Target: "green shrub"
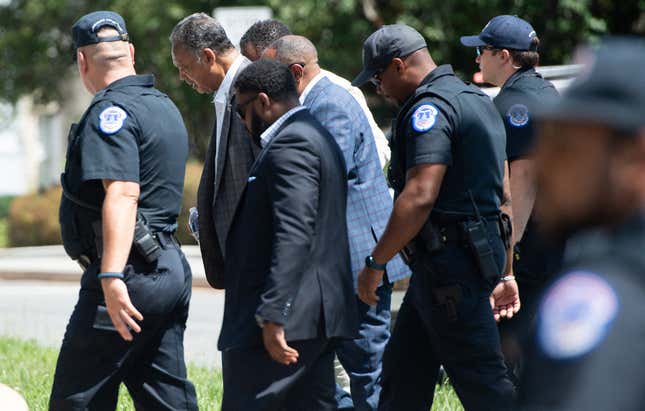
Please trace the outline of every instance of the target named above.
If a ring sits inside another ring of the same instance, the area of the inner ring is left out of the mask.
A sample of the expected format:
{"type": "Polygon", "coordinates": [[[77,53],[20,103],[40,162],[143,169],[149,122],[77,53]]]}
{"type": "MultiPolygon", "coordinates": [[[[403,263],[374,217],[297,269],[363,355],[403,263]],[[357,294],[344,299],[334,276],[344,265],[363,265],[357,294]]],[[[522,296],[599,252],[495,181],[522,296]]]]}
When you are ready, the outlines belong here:
{"type": "Polygon", "coordinates": [[[60,230],[58,220],[58,210],[62,191],[60,187],[55,187],[40,193],[17,197],[11,202],[8,219],[9,227],[9,245],[13,247],[60,244],[61,242],[60,230]]]}
{"type": "Polygon", "coordinates": [[[12,201],[15,197],[13,196],[0,196],[0,219],[4,219],[4,218],[8,217],[10,205],[12,201]]]}
{"type": "MultiPolygon", "coordinates": [[[[40,193],[12,198],[8,213],[8,245],[13,247],[61,244],[60,227],[58,221],[58,212],[61,195],[61,187],[55,187],[40,193]]],[[[196,195],[202,168],[201,164],[192,161],[187,164],[181,214],[178,219],[178,229],[177,236],[182,244],[197,244],[187,229],[188,210],[196,204],[196,195]]],[[[0,221],[2,218],[2,203],[4,196],[0,200],[0,221]]],[[[0,238],[0,246],[3,242],[0,238]]]]}

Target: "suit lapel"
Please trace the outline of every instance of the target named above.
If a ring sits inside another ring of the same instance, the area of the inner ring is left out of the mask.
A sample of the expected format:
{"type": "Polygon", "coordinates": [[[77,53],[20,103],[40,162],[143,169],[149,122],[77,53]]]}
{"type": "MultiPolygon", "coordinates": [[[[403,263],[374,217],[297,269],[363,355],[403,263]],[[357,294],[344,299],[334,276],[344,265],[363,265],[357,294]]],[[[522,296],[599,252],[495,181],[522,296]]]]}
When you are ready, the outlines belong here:
{"type": "Polygon", "coordinates": [[[224,166],[227,160],[228,147],[229,143],[231,121],[234,114],[232,112],[232,102],[235,97],[234,85],[237,78],[246,66],[250,64],[249,60],[245,59],[240,65],[233,80],[230,93],[224,113],[224,117],[219,141],[218,156],[215,166],[216,175],[214,181],[214,192],[213,201],[215,201],[224,172],[224,166]]]}

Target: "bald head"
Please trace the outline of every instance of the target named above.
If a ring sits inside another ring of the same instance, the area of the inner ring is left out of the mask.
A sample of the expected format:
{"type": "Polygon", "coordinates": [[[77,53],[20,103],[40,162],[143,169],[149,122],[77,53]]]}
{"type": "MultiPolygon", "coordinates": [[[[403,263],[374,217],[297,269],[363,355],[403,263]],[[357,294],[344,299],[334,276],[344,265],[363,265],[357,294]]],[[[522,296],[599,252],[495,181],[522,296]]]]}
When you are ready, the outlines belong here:
{"type": "Polygon", "coordinates": [[[284,64],[290,65],[295,63],[314,64],[318,62],[318,57],[316,48],[312,42],[303,36],[293,35],[288,35],[278,39],[269,46],[265,52],[270,57],[284,64]]]}
{"type": "MultiPolygon", "coordinates": [[[[109,41],[107,42],[102,42],[81,47],[79,49],[85,56],[87,62],[99,70],[110,70],[118,68],[133,67],[133,62],[130,56],[130,46],[128,42],[124,41],[109,41]]],[[[98,37],[108,37],[117,36],[118,32],[114,28],[108,27],[104,27],[97,32],[98,37]]]]}
{"type": "MultiPolygon", "coordinates": [[[[90,93],[94,94],[108,85],[117,80],[127,76],[136,74],[134,67],[134,47],[126,41],[106,41],[98,43],[87,45],[77,49],[78,67],[80,76],[86,88],[90,93]]],[[[98,37],[111,37],[118,34],[116,30],[110,27],[104,27],[97,32],[98,37]]]]}

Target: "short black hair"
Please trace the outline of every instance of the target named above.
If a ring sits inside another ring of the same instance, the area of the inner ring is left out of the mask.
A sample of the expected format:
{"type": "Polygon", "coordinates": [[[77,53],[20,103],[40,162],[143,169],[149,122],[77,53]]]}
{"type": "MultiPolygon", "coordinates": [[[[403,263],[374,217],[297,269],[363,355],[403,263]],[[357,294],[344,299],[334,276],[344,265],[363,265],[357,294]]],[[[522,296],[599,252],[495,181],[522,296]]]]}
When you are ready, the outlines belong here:
{"type": "Polygon", "coordinates": [[[259,56],[272,43],[276,40],[284,36],[292,34],[287,25],[278,20],[273,19],[259,20],[249,28],[240,39],[240,48],[243,52],[247,43],[251,43],[254,47],[259,56]]]}
{"type": "Polygon", "coordinates": [[[279,101],[285,101],[291,99],[298,99],[298,94],[293,76],[288,66],[271,59],[262,58],[248,65],[239,75],[235,83],[235,87],[239,93],[252,93],[257,94],[262,92],[268,95],[272,100],[279,101]]]}

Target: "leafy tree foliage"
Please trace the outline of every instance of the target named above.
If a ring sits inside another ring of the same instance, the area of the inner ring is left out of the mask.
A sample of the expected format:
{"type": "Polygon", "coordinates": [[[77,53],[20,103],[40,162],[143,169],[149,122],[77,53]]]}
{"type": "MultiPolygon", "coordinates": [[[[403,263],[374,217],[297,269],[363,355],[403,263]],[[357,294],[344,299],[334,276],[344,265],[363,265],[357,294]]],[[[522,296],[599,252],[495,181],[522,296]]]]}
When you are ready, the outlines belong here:
{"type": "MultiPolygon", "coordinates": [[[[39,101],[62,100],[65,94],[65,85],[61,80],[74,72],[70,27],[79,16],[97,9],[110,9],[123,14],[136,49],[137,69],[141,72],[151,72],[157,76],[157,86],[172,97],[182,112],[191,135],[193,154],[202,159],[212,125],[213,110],[210,96],[197,95],[193,90],[180,82],[171,61],[168,36],[175,23],[186,15],[196,11],[212,12],[215,7],[268,4],[274,11],[274,15],[289,25],[294,32],[307,36],[318,46],[321,65],[351,79],[361,68],[361,45],[365,37],[382,24],[401,22],[414,26],[427,38],[432,55],[438,63],[450,63],[466,79],[477,71],[473,50],[460,46],[459,36],[478,33],[490,18],[499,14],[516,14],[531,22],[541,38],[542,64],[565,64],[578,43],[597,39],[604,34],[643,34],[645,26],[645,0],[466,0],[301,0],[297,1],[271,0],[227,0],[217,1],[195,0],[170,1],[142,0],[3,0],[0,12],[0,98],[12,101],[25,94],[32,94],[39,101]]],[[[376,117],[383,120],[388,115],[383,107],[375,107],[382,115],[376,117]]],[[[371,102],[378,106],[381,100],[372,98],[371,102]]]]}

